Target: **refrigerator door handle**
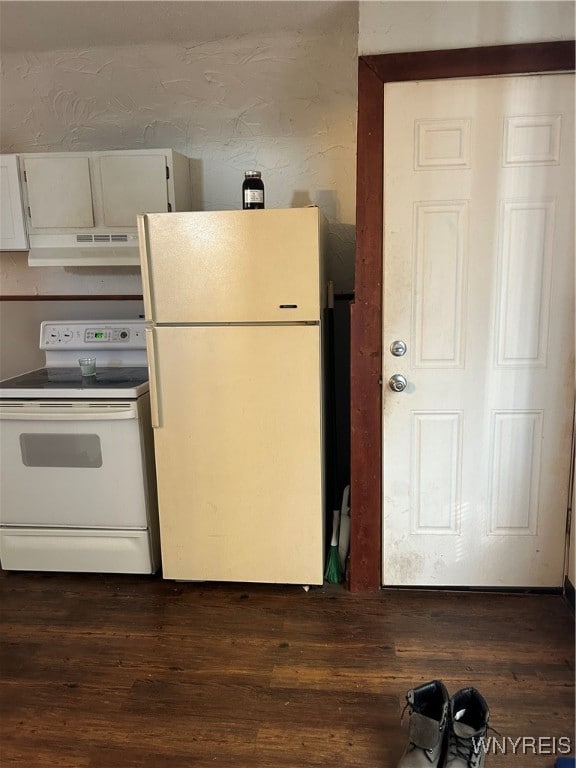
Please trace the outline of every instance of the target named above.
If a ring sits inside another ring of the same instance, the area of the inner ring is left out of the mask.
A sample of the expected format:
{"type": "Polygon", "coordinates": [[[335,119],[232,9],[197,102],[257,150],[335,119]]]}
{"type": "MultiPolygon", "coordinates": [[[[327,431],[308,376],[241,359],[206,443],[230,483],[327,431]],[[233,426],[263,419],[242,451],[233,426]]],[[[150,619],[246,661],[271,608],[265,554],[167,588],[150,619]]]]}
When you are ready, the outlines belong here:
{"type": "Polygon", "coordinates": [[[160,409],[159,405],[157,379],[158,372],[155,354],[155,336],[153,328],[146,328],[145,332],[148,362],[149,372],[149,387],[150,395],[151,423],[153,428],[158,428],[161,426],[160,419],[160,409]]]}
{"type": "Polygon", "coordinates": [[[140,260],[142,285],[143,289],[143,299],[145,315],[146,320],[150,321],[154,320],[152,309],[153,305],[151,289],[149,257],[150,251],[148,244],[148,231],[146,214],[137,214],[137,224],[140,260]]]}

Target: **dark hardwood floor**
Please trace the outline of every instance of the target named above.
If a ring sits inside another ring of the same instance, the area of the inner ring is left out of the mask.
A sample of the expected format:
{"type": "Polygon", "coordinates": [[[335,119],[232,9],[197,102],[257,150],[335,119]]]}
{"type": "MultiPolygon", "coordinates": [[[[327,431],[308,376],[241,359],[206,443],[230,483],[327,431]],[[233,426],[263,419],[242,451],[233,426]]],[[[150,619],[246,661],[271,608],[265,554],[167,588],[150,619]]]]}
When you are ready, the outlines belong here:
{"type": "MultiPolygon", "coordinates": [[[[491,709],[491,723],[503,737],[544,738],[544,751],[552,752],[555,738],[569,738],[574,749],[574,619],[570,608],[561,596],[457,592],[389,591],[359,597],[336,587],[312,588],[308,593],[298,587],[177,583],[154,577],[0,573],[2,618],[0,766],[35,768],[205,768],[215,766],[258,768],[307,768],[311,766],[357,766],[363,768],[394,768],[406,742],[408,717],[400,721],[406,690],[433,677],[443,679],[451,693],[470,684],[482,691],[491,709]]],[[[534,755],[530,754],[498,754],[487,757],[487,767],[552,768],[555,754],[534,755]]]]}

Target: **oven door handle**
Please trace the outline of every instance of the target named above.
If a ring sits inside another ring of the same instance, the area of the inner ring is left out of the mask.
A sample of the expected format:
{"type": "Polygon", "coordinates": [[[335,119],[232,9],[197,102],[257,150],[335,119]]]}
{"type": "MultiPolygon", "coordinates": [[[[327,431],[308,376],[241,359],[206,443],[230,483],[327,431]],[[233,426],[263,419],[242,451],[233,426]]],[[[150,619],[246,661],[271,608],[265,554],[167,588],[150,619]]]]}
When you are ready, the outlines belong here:
{"type": "Polygon", "coordinates": [[[73,411],[63,411],[50,410],[47,408],[39,408],[34,410],[6,409],[0,408],[0,420],[38,421],[107,421],[137,419],[137,414],[134,409],[102,411],[77,410],[73,411]]]}

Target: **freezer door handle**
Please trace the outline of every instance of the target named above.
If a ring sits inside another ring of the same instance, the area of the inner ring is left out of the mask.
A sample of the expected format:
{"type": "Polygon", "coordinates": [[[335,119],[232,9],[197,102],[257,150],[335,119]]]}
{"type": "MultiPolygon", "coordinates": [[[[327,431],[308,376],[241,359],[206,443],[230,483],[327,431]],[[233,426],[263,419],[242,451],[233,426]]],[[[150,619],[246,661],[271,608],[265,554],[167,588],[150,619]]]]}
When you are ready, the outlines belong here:
{"type": "Polygon", "coordinates": [[[153,320],[153,305],[152,290],[149,259],[150,255],[146,214],[137,214],[137,224],[139,248],[144,307],[146,320],[150,321],[153,320]]]}
{"type": "Polygon", "coordinates": [[[160,419],[160,412],[159,395],[157,378],[158,374],[156,357],[155,352],[155,333],[153,328],[146,328],[145,333],[147,352],[149,371],[149,386],[150,396],[151,418],[152,428],[158,428],[161,426],[160,419]]]}

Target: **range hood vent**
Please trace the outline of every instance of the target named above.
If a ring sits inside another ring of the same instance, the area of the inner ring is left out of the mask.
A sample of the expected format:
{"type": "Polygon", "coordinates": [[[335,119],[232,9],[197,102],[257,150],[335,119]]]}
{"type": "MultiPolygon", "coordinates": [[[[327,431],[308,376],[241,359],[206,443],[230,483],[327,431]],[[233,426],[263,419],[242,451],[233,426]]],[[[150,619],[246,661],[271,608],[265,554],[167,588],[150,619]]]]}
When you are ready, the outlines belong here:
{"type": "Polygon", "coordinates": [[[91,243],[124,242],[128,242],[128,234],[97,234],[93,235],[87,234],[78,234],[76,237],[76,243],[91,243]]]}
{"type": "Polygon", "coordinates": [[[30,244],[28,262],[29,266],[140,266],[137,234],[101,232],[103,233],[83,233],[30,235],[30,244]]]}

